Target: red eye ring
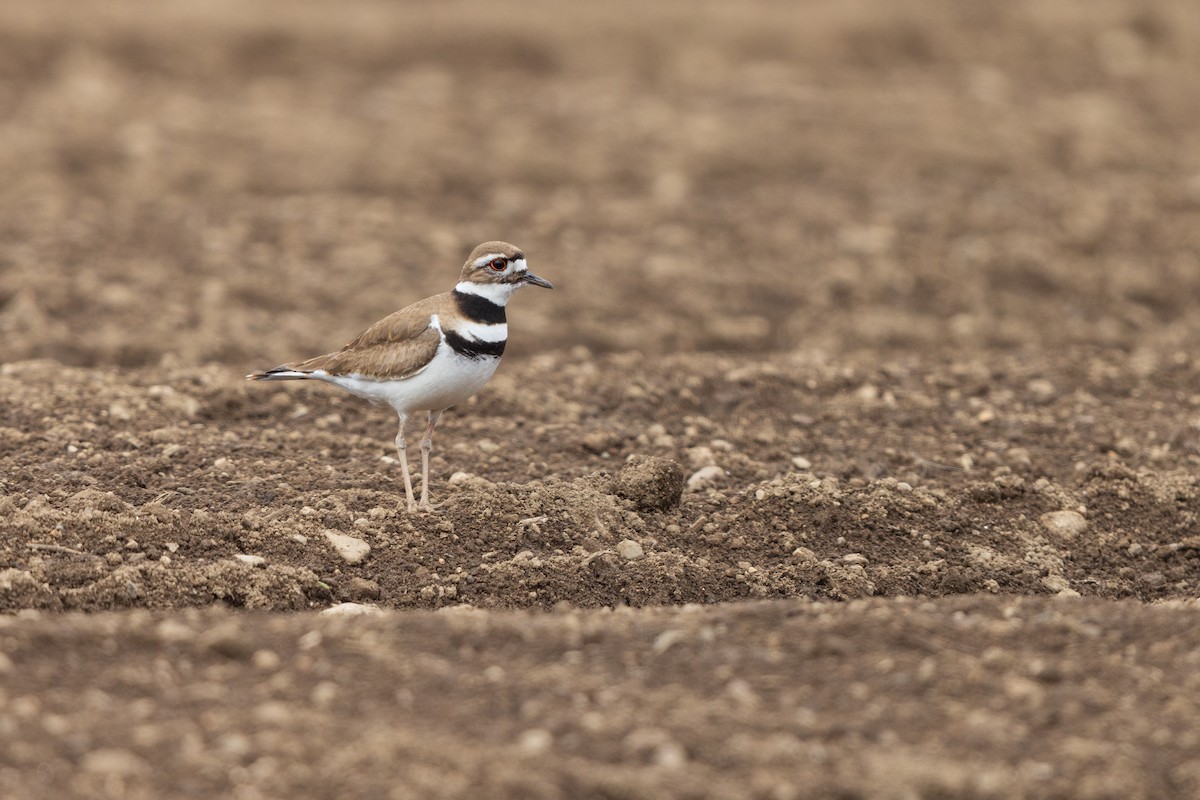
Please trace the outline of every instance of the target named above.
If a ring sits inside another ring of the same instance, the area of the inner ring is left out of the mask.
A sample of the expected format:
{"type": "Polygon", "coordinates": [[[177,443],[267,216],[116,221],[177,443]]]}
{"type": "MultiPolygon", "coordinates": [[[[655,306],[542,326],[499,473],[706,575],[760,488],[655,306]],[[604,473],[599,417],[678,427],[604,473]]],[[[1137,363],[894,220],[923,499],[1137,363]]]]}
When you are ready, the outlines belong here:
{"type": "Polygon", "coordinates": [[[493,260],[489,263],[491,269],[498,272],[504,271],[508,265],[507,259],[501,257],[493,260]]]}

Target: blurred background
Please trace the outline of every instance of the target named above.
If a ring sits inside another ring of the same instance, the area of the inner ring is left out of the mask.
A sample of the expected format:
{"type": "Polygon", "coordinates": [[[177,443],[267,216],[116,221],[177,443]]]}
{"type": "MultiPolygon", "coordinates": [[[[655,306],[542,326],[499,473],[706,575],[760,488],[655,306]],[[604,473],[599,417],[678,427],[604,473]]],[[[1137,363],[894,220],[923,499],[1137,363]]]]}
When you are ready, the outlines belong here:
{"type": "Polygon", "coordinates": [[[218,362],[239,370],[334,348],[384,314],[451,285],[469,248],[487,238],[514,240],[560,291],[515,300],[511,354],[585,346],[592,351],[892,351],[1112,346],[1158,352],[1195,347],[1200,336],[1200,18],[1193,0],[913,0],[557,3],[535,0],[437,2],[164,0],[6,2],[0,21],[0,362],[39,357],[96,366],[218,362]]]}

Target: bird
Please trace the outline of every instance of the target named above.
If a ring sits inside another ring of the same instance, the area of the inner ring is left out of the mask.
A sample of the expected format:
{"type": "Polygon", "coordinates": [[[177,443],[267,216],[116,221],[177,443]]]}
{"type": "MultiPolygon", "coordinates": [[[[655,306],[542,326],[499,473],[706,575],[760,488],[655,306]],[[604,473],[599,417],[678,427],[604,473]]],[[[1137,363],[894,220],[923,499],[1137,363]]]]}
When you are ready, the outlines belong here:
{"type": "Polygon", "coordinates": [[[472,249],[453,290],[418,301],[373,324],[339,350],[245,376],[251,381],[316,380],[327,382],[374,403],[390,405],[399,416],[399,429],[395,440],[409,513],[429,509],[429,461],[434,430],[443,411],[466,400],[484,387],[497,369],[508,338],[506,305],[515,293],[526,285],[553,289],[553,283],[529,271],[525,254],[518,246],[502,241],[487,241],[472,249]],[[426,412],[427,427],[420,441],[422,482],[419,502],[415,500],[406,450],[405,427],[414,413],[426,412]]]}

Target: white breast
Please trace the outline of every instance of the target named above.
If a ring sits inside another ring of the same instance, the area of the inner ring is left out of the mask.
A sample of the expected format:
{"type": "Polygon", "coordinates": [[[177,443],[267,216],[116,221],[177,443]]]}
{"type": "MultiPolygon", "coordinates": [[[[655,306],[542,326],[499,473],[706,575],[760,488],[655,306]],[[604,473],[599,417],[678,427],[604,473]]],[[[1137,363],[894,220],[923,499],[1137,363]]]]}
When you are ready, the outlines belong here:
{"type": "Polygon", "coordinates": [[[472,359],[460,355],[442,341],[432,361],[423,370],[405,379],[390,380],[358,375],[338,376],[314,375],[368,400],[387,403],[403,416],[418,411],[439,411],[461,403],[484,387],[497,369],[500,359],[491,357],[472,359]]]}

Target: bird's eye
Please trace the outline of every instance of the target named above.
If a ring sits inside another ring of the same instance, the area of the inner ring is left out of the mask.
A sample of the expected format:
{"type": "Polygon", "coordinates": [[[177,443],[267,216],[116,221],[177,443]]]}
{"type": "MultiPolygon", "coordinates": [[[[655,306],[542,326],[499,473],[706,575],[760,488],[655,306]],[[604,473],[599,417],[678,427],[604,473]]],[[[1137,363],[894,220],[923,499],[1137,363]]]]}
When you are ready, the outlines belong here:
{"type": "Polygon", "coordinates": [[[504,258],[497,258],[488,263],[492,270],[499,272],[505,270],[508,264],[507,260],[504,258]]]}

